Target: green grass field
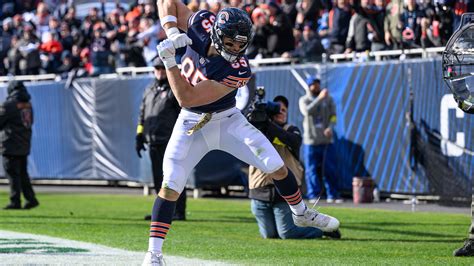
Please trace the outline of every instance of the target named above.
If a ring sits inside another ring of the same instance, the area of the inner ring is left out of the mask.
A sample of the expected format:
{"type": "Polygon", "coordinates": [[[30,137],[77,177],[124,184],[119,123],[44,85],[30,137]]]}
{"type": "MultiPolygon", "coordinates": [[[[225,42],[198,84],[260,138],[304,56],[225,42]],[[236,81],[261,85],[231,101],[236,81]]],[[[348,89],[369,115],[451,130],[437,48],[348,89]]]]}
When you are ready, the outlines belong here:
{"type": "MultiPolygon", "coordinates": [[[[461,246],[470,223],[470,217],[466,215],[439,213],[419,213],[358,209],[329,208],[320,209],[341,219],[343,240],[265,240],[260,238],[255,220],[250,212],[250,201],[244,200],[190,199],[188,203],[188,221],[175,221],[165,243],[164,253],[168,254],[246,264],[308,265],[325,264],[365,264],[426,265],[474,265],[474,258],[452,258],[452,250],[461,246]]],[[[143,220],[143,216],[150,212],[154,197],[123,195],[110,195],[46,194],[39,194],[41,207],[28,211],[0,211],[0,229],[22,232],[40,234],[88,242],[135,251],[146,251],[148,240],[148,222],[143,220]]],[[[8,196],[3,191],[0,195],[2,207],[6,203],[8,196]]]]}

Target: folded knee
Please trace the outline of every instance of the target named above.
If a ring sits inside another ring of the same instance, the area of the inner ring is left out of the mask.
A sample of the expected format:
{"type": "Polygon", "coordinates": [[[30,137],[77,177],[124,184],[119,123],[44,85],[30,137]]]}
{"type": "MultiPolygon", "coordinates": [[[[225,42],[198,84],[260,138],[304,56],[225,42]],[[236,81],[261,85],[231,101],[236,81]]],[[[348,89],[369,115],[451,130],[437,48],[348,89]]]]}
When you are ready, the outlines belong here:
{"type": "Polygon", "coordinates": [[[271,177],[276,180],[280,180],[286,178],[288,175],[288,170],[286,166],[282,166],[282,167],[275,171],[276,172],[271,173],[271,177]]]}
{"type": "Polygon", "coordinates": [[[180,195],[178,192],[168,188],[161,188],[159,194],[158,194],[160,197],[169,201],[177,201],[180,195]]]}

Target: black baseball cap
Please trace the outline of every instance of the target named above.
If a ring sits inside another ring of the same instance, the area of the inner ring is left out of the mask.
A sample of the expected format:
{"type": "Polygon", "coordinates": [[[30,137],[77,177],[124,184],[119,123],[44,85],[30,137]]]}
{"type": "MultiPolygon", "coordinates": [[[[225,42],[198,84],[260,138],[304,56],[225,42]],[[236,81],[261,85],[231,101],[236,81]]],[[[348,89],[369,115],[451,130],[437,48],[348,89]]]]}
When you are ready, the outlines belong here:
{"type": "Polygon", "coordinates": [[[8,94],[12,93],[13,91],[18,90],[25,89],[25,87],[22,81],[14,80],[13,80],[9,82],[7,89],[8,94]]]}
{"type": "Polygon", "coordinates": [[[160,57],[158,55],[156,56],[152,59],[152,66],[155,68],[165,68],[164,64],[160,57]]]}
{"type": "Polygon", "coordinates": [[[306,78],[306,84],[309,86],[313,85],[312,84],[316,83],[320,84],[320,80],[314,76],[310,76],[306,78]]]}
{"type": "Polygon", "coordinates": [[[289,103],[288,99],[285,96],[279,95],[277,96],[272,100],[275,102],[282,102],[288,109],[289,103]]]}

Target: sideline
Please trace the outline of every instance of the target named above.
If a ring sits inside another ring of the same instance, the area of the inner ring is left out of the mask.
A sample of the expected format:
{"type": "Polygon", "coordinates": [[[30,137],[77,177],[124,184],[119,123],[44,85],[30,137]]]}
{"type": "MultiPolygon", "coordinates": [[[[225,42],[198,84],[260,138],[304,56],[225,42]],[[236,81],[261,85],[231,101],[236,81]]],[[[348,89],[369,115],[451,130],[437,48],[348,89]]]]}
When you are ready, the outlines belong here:
{"type": "MultiPolygon", "coordinates": [[[[88,243],[40,235],[13,232],[0,230],[0,264],[3,265],[141,265],[145,252],[135,252],[88,243]]],[[[166,265],[231,265],[220,262],[165,255],[165,261],[166,265]]]]}

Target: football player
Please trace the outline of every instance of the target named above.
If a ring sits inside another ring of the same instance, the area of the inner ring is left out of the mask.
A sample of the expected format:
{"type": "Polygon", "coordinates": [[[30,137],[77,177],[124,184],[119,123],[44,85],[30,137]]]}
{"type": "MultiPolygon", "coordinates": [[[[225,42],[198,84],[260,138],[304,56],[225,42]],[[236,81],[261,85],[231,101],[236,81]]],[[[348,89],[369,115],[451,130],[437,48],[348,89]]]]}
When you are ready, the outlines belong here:
{"type": "MultiPolygon", "coordinates": [[[[464,13],[461,18],[461,22],[459,27],[453,34],[446,45],[442,58],[443,68],[443,77],[460,109],[469,114],[474,114],[474,13],[464,13]]],[[[469,231],[469,238],[465,241],[464,245],[453,252],[453,256],[474,256],[474,181],[473,184],[473,190],[471,206],[471,225],[469,231]]]]}
{"type": "Polygon", "coordinates": [[[216,15],[204,9],[193,14],[180,0],[158,0],[160,21],[169,38],[161,42],[157,47],[159,55],[164,62],[171,87],[182,108],[166,150],[163,166],[164,178],[162,187],[153,207],[148,250],[143,265],[163,265],[162,245],[171,224],[175,203],[185,186],[187,178],[195,166],[209,151],[217,149],[228,152],[243,161],[260,169],[266,173],[270,173],[279,192],[291,207],[296,225],[316,227],[324,231],[336,231],[339,226],[339,220],[306,207],[293,174],[289,171],[272,145],[260,131],[250,124],[235,106],[236,102],[235,97],[238,88],[244,86],[252,76],[248,60],[244,54],[253,36],[251,20],[245,12],[236,8],[224,8],[216,15]],[[175,58],[176,49],[187,46],[186,51],[181,60],[181,71],[177,66],[175,58]]]}

